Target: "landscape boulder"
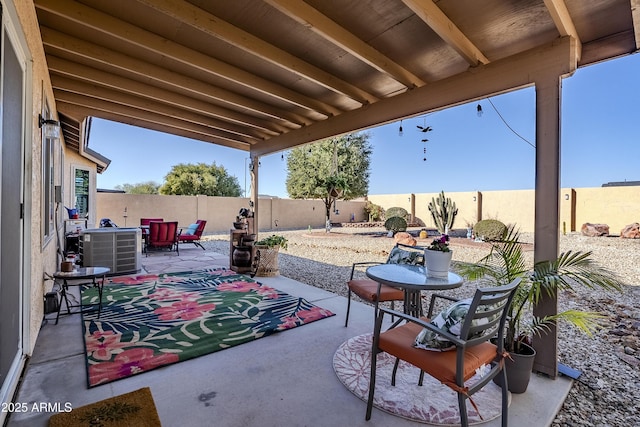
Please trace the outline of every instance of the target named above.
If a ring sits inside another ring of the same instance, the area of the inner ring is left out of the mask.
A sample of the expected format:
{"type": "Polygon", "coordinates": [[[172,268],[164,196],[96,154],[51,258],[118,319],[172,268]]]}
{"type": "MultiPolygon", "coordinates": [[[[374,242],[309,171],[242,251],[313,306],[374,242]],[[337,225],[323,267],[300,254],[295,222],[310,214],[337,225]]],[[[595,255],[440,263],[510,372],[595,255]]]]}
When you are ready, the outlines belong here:
{"type": "Polygon", "coordinates": [[[418,244],[417,243],[416,239],[412,237],[409,233],[405,232],[399,232],[395,234],[394,239],[396,243],[398,243],[411,246],[415,246],[418,244]]]}
{"type": "Polygon", "coordinates": [[[590,237],[605,236],[609,236],[609,226],[605,224],[600,224],[584,223],[581,228],[582,235],[590,237]]]}
{"type": "Polygon", "coordinates": [[[623,238],[635,239],[640,238],[640,223],[634,223],[626,226],[622,229],[620,233],[620,237],[623,238]]]}

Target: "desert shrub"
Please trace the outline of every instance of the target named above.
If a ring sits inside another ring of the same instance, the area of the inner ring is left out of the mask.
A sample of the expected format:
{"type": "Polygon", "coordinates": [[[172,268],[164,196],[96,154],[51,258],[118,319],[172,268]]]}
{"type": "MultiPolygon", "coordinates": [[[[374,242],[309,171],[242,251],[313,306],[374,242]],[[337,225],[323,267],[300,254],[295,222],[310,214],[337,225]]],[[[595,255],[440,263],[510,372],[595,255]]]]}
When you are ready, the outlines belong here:
{"type": "Polygon", "coordinates": [[[475,224],[473,229],[475,236],[479,237],[486,241],[495,241],[503,239],[507,231],[507,228],[505,224],[498,220],[492,219],[488,219],[486,220],[482,220],[475,224]]]}
{"type": "Polygon", "coordinates": [[[391,231],[395,233],[402,231],[406,231],[407,226],[407,222],[404,218],[395,216],[397,217],[392,217],[388,218],[385,222],[385,226],[386,230],[391,231]]]}
{"type": "Polygon", "coordinates": [[[364,210],[366,215],[369,219],[369,221],[381,221],[384,217],[385,211],[382,207],[371,202],[367,201],[365,205],[364,210]]]}
{"type": "Polygon", "coordinates": [[[387,209],[385,213],[385,217],[389,219],[393,217],[398,217],[402,218],[406,220],[409,216],[408,212],[406,209],[399,207],[392,207],[388,209],[387,209]]]}

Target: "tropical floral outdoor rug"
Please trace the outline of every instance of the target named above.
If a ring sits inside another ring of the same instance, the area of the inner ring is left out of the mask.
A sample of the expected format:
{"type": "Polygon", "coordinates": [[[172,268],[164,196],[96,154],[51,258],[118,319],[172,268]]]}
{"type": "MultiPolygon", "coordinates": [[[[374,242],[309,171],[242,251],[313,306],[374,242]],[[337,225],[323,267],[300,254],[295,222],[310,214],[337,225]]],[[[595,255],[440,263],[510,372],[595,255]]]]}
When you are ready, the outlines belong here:
{"type": "MultiPolygon", "coordinates": [[[[442,426],[460,425],[460,421],[457,396],[451,389],[428,375],[424,376],[423,386],[417,386],[420,370],[407,362],[401,361],[396,376],[396,386],[391,386],[391,376],[395,357],[383,352],[377,356],[376,387],[374,395],[374,407],[397,416],[426,424],[442,426]]],[[[351,392],[364,401],[367,402],[370,373],[372,334],[364,334],[350,339],[339,346],[333,358],[334,370],[339,379],[351,392]]],[[[467,410],[470,424],[477,424],[497,418],[501,415],[501,389],[492,382],[472,396],[479,409],[481,418],[471,404],[467,403],[467,410]]],[[[468,384],[472,384],[475,377],[470,379],[468,384]]]]}
{"type": "MultiPolygon", "coordinates": [[[[95,386],[224,349],[334,315],[334,314],[307,301],[262,284],[230,270],[221,268],[159,275],[141,275],[133,277],[114,277],[104,286],[102,311],[99,320],[96,312],[82,314],[89,388],[95,386]]],[[[82,304],[95,304],[98,300],[97,288],[85,287],[82,291],[82,304]]]]}

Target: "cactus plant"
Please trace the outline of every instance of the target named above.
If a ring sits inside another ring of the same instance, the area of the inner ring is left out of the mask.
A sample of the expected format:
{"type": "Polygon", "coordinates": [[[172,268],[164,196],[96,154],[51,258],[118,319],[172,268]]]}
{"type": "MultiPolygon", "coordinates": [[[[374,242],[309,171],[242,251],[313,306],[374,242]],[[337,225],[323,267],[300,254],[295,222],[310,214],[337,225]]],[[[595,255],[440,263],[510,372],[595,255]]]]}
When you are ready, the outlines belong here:
{"type": "Polygon", "coordinates": [[[442,234],[446,234],[452,229],[458,210],[454,201],[453,203],[450,198],[446,198],[443,190],[437,198],[432,198],[432,200],[429,204],[428,207],[437,230],[442,234]]]}
{"type": "Polygon", "coordinates": [[[405,219],[401,217],[391,217],[386,220],[384,225],[387,230],[393,232],[394,234],[400,231],[406,231],[407,223],[405,219]]]}

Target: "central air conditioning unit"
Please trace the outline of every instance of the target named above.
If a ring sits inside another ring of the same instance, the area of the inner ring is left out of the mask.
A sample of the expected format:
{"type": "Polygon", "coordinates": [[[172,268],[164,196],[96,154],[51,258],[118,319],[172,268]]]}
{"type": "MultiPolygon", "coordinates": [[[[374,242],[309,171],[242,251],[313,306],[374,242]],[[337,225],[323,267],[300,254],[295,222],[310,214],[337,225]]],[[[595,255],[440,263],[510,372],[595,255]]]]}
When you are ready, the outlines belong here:
{"type": "Polygon", "coordinates": [[[81,231],[79,241],[79,249],[80,261],[84,267],[89,267],[96,266],[107,267],[111,269],[110,275],[115,274],[127,274],[139,272],[141,269],[141,251],[142,245],[141,230],[138,228],[101,228],[97,229],[88,229],[81,231]]]}

